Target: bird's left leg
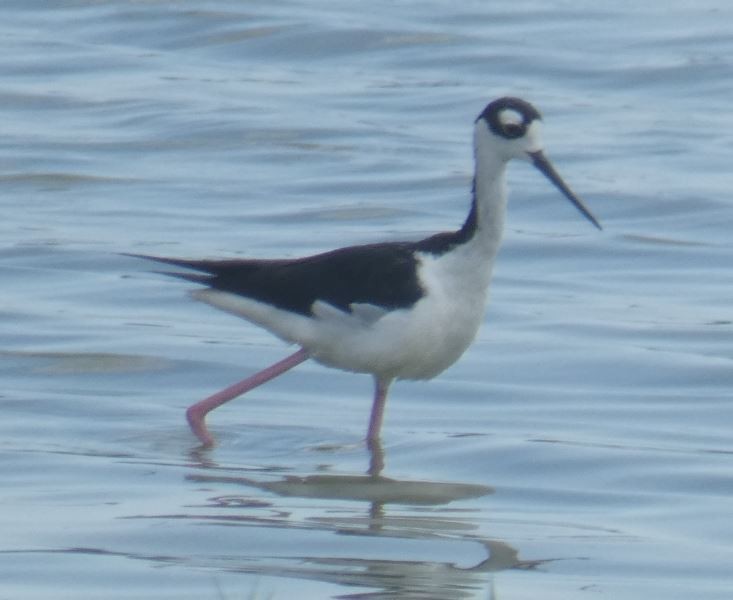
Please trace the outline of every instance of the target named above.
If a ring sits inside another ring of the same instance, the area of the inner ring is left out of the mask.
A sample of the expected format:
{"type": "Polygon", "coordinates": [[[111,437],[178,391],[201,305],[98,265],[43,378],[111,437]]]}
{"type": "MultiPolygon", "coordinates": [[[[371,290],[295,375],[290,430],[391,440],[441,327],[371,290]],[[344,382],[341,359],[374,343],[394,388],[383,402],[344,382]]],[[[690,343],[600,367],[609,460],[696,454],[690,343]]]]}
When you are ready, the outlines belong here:
{"type": "Polygon", "coordinates": [[[204,446],[209,447],[214,444],[214,438],[209,432],[204,419],[208,413],[216,408],[242,394],[267,382],[308,359],[311,355],[303,348],[302,348],[293,354],[263,370],[204,399],[188,408],[186,415],[190,428],[204,446]]]}

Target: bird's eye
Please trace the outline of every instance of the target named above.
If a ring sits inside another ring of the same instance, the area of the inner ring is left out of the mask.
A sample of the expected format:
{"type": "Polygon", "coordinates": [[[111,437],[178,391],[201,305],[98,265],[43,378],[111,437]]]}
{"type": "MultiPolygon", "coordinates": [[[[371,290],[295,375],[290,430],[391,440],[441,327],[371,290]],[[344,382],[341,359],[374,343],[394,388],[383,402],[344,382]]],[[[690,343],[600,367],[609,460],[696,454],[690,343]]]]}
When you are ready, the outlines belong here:
{"type": "Polygon", "coordinates": [[[517,138],[522,136],[524,132],[524,128],[521,124],[513,123],[503,123],[502,127],[504,135],[508,138],[517,138]]]}

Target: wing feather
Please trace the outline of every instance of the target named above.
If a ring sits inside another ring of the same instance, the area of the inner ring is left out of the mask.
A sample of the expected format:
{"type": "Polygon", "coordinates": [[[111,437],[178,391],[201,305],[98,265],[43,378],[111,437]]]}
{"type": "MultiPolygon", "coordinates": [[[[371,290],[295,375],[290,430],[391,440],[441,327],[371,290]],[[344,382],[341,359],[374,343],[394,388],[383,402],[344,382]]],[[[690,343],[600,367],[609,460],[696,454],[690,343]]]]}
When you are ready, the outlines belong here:
{"type": "Polygon", "coordinates": [[[374,307],[378,310],[390,310],[409,307],[422,297],[423,293],[417,274],[417,262],[414,243],[386,243],[349,247],[303,258],[275,260],[191,260],[141,255],[131,255],[190,270],[196,273],[166,272],[166,274],[273,305],[278,308],[312,317],[314,302],[325,302],[349,314],[354,306],[365,317],[370,310],[372,320],[378,314],[371,309],[365,309],[362,305],[374,307]]]}

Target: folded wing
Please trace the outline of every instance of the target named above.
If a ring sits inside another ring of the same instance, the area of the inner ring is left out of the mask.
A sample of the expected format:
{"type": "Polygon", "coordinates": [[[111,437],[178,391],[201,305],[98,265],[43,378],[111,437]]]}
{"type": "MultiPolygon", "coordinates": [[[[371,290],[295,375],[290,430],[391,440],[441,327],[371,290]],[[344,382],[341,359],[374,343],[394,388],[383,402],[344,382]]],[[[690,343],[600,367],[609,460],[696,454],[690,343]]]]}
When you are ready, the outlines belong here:
{"type": "Polygon", "coordinates": [[[363,315],[410,307],[422,297],[423,293],[417,275],[417,261],[412,243],[385,243],[344,248],[304,258],[275,260],[246,259],[242,260],[190,260],[139,255],[132,255],[189,270],[194,272],[164,272],[167,274],[223,291],[266,303],[277,308],[307,316],[314,316],[314,303],[326,303],[348,313],[356,310],[363,315]]]}

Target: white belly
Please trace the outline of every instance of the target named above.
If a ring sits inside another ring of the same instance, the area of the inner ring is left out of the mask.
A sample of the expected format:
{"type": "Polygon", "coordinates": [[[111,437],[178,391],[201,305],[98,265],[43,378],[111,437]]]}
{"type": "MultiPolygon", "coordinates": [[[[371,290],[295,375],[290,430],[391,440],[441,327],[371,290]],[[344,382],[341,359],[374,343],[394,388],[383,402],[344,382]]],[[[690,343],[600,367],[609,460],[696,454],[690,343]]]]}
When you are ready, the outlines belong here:
{"type": "Polygon", "coordinates": [[[371,326],[345,331],[336,339],[332,338],[309,346],[315,360],[325,365],[358,372],[371,373],[384,378],[415,379],[430,379],[453,364],[471,344],[481,323],[481,319],[475,310],[459,312],[437,304],[432,298],[423,298],[412,309],[393,311],[371,326]]]}

